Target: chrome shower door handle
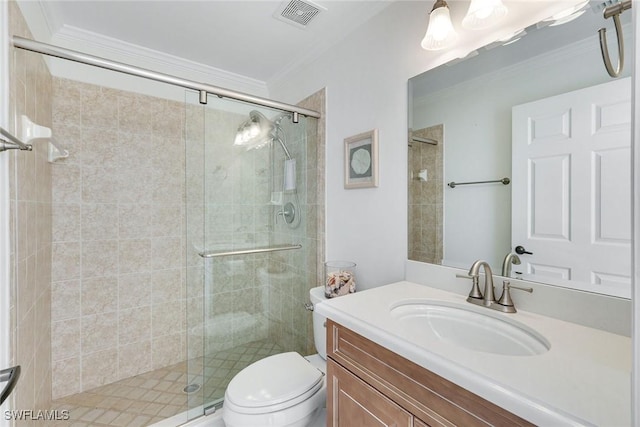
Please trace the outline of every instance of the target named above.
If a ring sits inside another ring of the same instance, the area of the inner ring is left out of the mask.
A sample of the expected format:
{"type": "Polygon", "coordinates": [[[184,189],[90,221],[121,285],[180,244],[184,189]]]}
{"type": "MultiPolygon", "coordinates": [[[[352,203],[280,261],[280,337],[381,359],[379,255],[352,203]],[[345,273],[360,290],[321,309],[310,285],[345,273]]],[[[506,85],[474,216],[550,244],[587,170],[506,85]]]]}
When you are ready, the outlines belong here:
{"type": "Polygon", "coordinates": [[[0,370],[0,384],[6,383],[2,389],[0,393],[0,406],[6,400],[11,393],[15,387],[20,376],[21,369],[19,365],[11,368],[0,370]]]}

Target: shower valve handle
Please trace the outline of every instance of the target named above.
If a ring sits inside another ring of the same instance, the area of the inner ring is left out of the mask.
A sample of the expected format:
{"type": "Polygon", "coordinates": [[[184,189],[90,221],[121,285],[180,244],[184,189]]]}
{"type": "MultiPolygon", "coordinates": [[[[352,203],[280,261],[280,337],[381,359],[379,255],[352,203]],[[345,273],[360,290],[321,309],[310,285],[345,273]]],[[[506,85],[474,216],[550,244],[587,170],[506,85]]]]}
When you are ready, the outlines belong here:
{"type": "Polygon", "coordinates": [[[290,202],[289,202],[284,205],[282,210],[276,212],[276,218],[275,216],[276,225],[278,222],[278,216],[282,216],[287,224],[291,224],[294,221],[295,217],[295,209],[294,205],[290,202]]]}

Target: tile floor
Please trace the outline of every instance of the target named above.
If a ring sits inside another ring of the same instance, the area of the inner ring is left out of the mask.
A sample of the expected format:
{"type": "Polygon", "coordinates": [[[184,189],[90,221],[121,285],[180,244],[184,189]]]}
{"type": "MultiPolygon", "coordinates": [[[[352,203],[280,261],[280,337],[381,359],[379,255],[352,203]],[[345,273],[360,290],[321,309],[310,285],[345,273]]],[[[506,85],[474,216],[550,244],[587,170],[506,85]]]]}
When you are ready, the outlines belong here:
{"type": "Polygon", "coordinates": [[[270,355],[283,352],[278,345],[268,341],[257,341],[197,359],[183,362],[128,378],[81,393],[62,398],[53,402],[53,409],[60,411],[65,410],[69,411],[69,420],[50,422],[51,427],[103,427],[108,426],[131,427],[147,426],[186,411],[189,405],[193,407],[222,400],[227,385],[236,373],[251,363],[270,355]],[[184,390],[185,386],[191,382],[202,384],[202,374],[204,368],[204,387],[188,395],[184,390]]]}

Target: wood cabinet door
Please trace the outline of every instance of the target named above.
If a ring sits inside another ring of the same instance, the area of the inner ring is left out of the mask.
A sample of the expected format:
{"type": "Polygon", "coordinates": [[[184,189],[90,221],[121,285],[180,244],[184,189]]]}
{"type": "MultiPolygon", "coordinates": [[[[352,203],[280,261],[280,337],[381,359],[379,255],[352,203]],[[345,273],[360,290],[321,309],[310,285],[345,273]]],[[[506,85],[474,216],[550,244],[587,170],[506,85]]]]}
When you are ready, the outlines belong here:
{"type": "Polygon", "coordinates": [[[328,391],[327,414],[327,427],[334,427],[393,427],[413,427],[412,415],[376,390],[343,368],[331,359],[327,359],[327,387],[328,391]]]}

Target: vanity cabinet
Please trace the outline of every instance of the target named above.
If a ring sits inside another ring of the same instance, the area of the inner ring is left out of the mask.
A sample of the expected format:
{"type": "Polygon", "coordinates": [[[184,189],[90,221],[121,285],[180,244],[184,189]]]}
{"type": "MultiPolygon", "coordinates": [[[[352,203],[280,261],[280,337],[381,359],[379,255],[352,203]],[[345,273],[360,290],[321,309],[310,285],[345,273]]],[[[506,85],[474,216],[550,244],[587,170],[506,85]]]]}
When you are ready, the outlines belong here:
{"type": "Polygon", "coordinates": [[[374,426],[422,427],[449,426],[534,426],[532,424],[379,345],[332,321],[327,319],[327,394],[327,427],[374,426]]]}

